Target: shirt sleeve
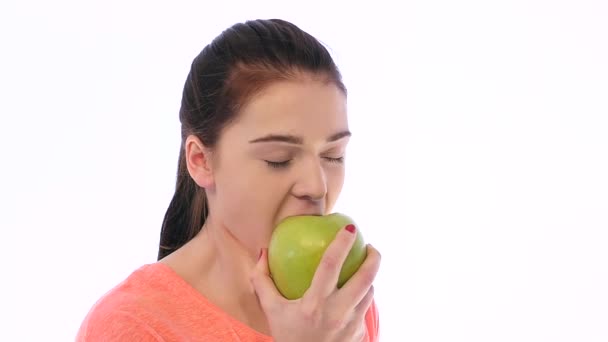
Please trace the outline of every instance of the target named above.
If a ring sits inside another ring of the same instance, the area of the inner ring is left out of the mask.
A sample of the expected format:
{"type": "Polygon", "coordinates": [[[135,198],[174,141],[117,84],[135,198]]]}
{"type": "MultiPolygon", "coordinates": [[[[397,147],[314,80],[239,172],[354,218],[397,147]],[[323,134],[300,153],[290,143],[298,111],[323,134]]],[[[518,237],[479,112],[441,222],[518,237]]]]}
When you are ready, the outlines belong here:
{"type": "Polygon", "coordinates": [[[374,300],[371,305],[366,314],[366,318],[365,318],[368,334],[368,342],[379,342],[379,314],[377,306],[374,300]]]}

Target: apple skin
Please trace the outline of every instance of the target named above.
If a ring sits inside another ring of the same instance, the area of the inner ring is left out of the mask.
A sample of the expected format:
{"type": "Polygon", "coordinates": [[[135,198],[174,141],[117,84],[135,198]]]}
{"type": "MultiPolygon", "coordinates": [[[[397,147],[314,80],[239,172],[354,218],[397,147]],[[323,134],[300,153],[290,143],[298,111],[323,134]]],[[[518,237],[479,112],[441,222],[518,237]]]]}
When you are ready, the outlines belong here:
{"type": "MultiPolygon", "coordinates": [[[[316,270],[326,249],[334,239],[339,231],[349,224],[357,224],[349,217],[339,212],[322,216],[308,215],[292,216],[285,219],[278,224],[272,234],[268,249],[268,263],[270,273],[276,287],[284,297],[291,300],[301,298],[310,286],[316,270]]],[[[367,256],[367,249],[362,235],[357,226],[356,233],[356,239],[341,269],[337,285],[340,289],[359,268],[367,256]]]]}

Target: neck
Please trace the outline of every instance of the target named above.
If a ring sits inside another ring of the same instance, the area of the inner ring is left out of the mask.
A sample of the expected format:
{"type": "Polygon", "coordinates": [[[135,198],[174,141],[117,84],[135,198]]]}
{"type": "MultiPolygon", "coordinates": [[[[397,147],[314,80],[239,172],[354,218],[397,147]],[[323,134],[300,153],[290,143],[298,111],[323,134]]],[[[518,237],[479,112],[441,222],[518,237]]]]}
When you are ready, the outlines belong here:
{"type": "Polygon", "coordinates": [[[193,240],[193,246],[203,258],[205,268],[200,269],[202,274],[206,274],[219,280],[215,283],[221,284],[221,288],[232,293],[241,295],[254,294],[252,286],[250,285],[249,278],[256,264],[258,253],[251,251],[228,230],[223,224],[214,222],[211,216],[206,222],[201,231],[193,240]]]}
{"type": "Polygon", "coordinates": [[[217,222],[210,216],[197,236],[179,250],[168,257],[166,263],[172,267],[189,283],[209,300],[233,317],[260,332],[269,334],[267,323],[261,307],[249,280],[255,266],[259,252],[250,250],[231,233],[221,222],[217,222]]]}

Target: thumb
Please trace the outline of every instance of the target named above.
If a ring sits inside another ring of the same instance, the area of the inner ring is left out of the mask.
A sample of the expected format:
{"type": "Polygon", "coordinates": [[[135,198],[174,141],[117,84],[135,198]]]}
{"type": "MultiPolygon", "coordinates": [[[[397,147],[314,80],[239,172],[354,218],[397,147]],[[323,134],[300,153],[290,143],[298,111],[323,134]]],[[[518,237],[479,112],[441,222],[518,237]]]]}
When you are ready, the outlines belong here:
{"type": "Polygon", "coordinates": [[[268,264],[268,251],[265,247],[261,252],[259,259],[254,269],[251,280],[254,290],[259,299],[263,309],[266,313],[271,310],[284,298],[276,288],[270,276],[268,264]]]}

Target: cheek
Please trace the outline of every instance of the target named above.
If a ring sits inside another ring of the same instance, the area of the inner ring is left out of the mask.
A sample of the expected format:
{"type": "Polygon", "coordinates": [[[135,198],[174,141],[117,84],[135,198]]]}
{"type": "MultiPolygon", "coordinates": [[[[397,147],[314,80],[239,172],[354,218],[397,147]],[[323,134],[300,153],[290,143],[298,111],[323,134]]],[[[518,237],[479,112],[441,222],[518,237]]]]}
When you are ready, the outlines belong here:
{"type": "Polygon", "coordinates": [[[218,208],[221,208],[221,217],[228,224],[230,220],[234,224],[229,224],[235,228],[239,226],[236,221],[241,221],[246,220],[257,213],[264,201],[262,197],[264,196],[260,182],[256,182],[250,175],[242,172],[235,172],[231,175],[226,175],[226,179],[218,180],[217,185],[217,196],[218,208]]]}
{"type": "Polygon", "coordinates": [[[270,237],[274,222],[276,212],[283,201],[287,189],[281,187],[281,177],[277,177],[266,170],[262,170],[258,167],[245,167],[241,166],[232,172],[223,174],[222,177],[218,177],[216,185],[218,215],[222,221],[240,241],[254,248],[264,245],[270,237]]]}
{"type": "Polygon", "coordinates": [[[327,182],[327,195],[326,212],[329,213],[332,209],[338,198],[342,190],[345,178],[345,171],[343,166],[339,168],[331,168],[326,172],[327,182]]]}

